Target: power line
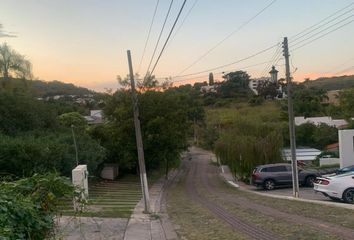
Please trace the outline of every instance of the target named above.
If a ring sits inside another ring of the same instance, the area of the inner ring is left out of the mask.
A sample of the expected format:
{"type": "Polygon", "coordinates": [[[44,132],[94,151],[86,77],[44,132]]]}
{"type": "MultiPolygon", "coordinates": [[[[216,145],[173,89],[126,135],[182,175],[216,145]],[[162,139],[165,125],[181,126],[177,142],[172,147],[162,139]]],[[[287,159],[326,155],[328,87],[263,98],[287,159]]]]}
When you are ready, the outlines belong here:
{"type": "Polygon", "coordinates": [[[345,69],[338,72],[334,73],[334,75],[340,75],[338,74],[346,72],[352,69],[354,69],[354,66],[350,66],[352,67],[349,67],[345,69]]]}
{"type": "Polygon", "coordinates": [[[165,17],[164,22],[157,41],[151,58],[146,72],[145,76],[147,76],[152,63],[154,57],[160,40],[162,34],[166,23],[169,15],[170,13],[171,8],[174,0],[171,0],[167,13],[165,17]]]}
{"type": "Polygon", "coordinates": [[[191,64],[184,69],[180,72],[177,74],[179,75],[183,73],[189,69],[204,58],[211,52],[217,48],[219,46],[233,35],[238,32],[244,27],[247,25],[257,17],[271,6],[277,1],[275,0],[274,0],[271,2],[258,12],[248,20],[224,38],[211,48],[208,50],[191,64]]]}
{"type": "Polygon", "coordinates": [[[292,37],[292,41],[294,42],[297,41],[297,40],[302,38],[307,35],[319,29],[324,26],[325,26],[330,23],[344,16],[348,13],[352,12],[354,9],[353,7],[352,9],[351,9],[329,21],[325,22],[327,23],[322,24],[308,32],[300,35],[297,37],[293,39],[292,37]]]}
{"type": "Polygon", "coordinates": [[[272,49],[278,46],[279,43],[276,44],[271,46],[267,48],[253,54],[239,60],[226,64],[212,68],[205,70],[193,73],[186,74],[182,75],[178,75],[171,78],[178,78],[182,77],[191,76],[207,72],[211,72],[218,69],[230,66],[237,63],[248,60],[249,59],[259,55],[272,49]]]}
{"type": "Polygon", "coordinates": [[[351,63],[354,59],[354,58],[349,58],[351,59],[348,59],[345,61],[331,68],[332,69],[323,73],[331,73],[335,71],[335,70],[344,66],[349,63],[351,63]]]}
{"type": "MultiPolygon", "coordinates": [[[[239,67],[240,70],[247,69],[253,67],[254,67],[262,65],[267,64],[271,61],[267,61],[265,62],[258,63],[256,64],[250,65],[243,67],[239,67]]],[[[199,76],[192,78],[178,80],[172,81],[172,83],[181,82],[192,80],[200,78],[207,77],[209,76],[209,74],[207,75],[199,76]]],[[[225,71],[217,72],[214,74],[223,74],[228,73],[233,71],[231,69],[230,71],[225,71]]]]}
{"type": "MultiPolygon", "coordinates": [[[[231,63],[201,71],[193,73],[183,75],[179,75],[172,77],[174,78],[178,78],[182,77],[191,76],[207,72],[209,72],[243,61],[247,60],[252,57],[256,56],[277,46],[279,43],[277,44],[272,46],[248,57],[239,60],[231,63]]],[[[307,42],[297,48],[296,48],[292,51],[294,51],[307,45],[314,41],[319,39],[353,22],[353,20],[351,21],[346,23],[330,31],[323,34],[318,37],[307,42]]],[[[292,37],[294,37],[298,36],[303,33],[323,22],[352,5],[354,4],[354,2],[349,5],[339,10],[322,20],[318,23],[309,27],[297,34],[292,37]]],[[[311,35],[311,36],[298,42],[298,43],[294,44],[297,45],[314,37],[315,37],[319,34],[335,26],[353,16],[352,14],[351,16],[341,20],[322,30],[321,31],[311,35]]],[[[338,16],[322,25],[321,26],[311,30],[311,31],[307,33],[302,35],[295,39],[300,39],[307,35],[324,26],[334,21],[340,17],[351,11],[351,10],[346,12],[338,17],[338,16]]],[[[280,52],[274,61],[276,66],[282,57],[280,52]]],[[[179,80],[175,81],[172,82],[185,81],[187,80],[185,80],[179,80]]]]}
{"type": "Polygon", "coordinates": [[[184,0],[184,1],[177,16],[173,25],[165,42],[155,63],[151,71],[150,75],[152,75],[152,74],[154,71],[166,46],[172,33],[179,18],[181,13],[182,12],[186,2],[186,0],[184,0]]]}
{"type": "Polygon", "coordinates": [[[195,0],[193,4],[187,13],[179,26],[174,33],[172,37],[172,39],[176,36],[179,31],[184,24],[187,18],[188,18],[196,4],[200,1],[199,0],[195,0]]]}
{"type": "Polygon", "coordinates": [[[319,24],[320,24],[324,21],[332,17],[333,16],[334,16],[338,13],[346,9],[352,5],[354,4],[354,2],[353,2],[348,5],[340,9],[334,13],[326,17],[317,23],[311,26],[296,34],[290,37],[290,38],[294,38],[310,29],[318,25],[319,24]]]}
{"type": "MultiPolygon", "coordinates": [[[[354,14],[353,14],[329,26],[316,33],[311,35],[308,37],[297,42],[290,47],[293,47],[299,45],[299,44],[308,40],[329,29],[349,19],[353,17],[354,15],[354,14]]],[[[353,21],[353,20],[349,22],[349,23],[353,21]]]]}
{"type": "Polygon", "coordinates": [[[323,34],[316,38],[311,40],[312,41],[307,42],[300,46],[292,50],[292,52],[293,52],[313,42],[324,37],[325,36],[335,31],[340,29],[349,24],[353,22],[354,20],[351,20],[351,21],[339,26],[339,27],[336,28],[330,31],[323,34]]]}
{"type": "Polygon", "coordinates": [[[158,7],[159,3],[160,0],[157,0],[153,15],[150,25],[148,32],[147,39],[146,39],[144,47],[143,52],[139,65],[138,72],[140,72],[142,62],[145,55],[146,50],[150,35],[151,31],[154,21],[158,7]]]}
{"type": "Polygon", "coordinates": [[[265,74],[266,74],[266,73],[273,64],[274,60],[275,62],[276,60],[281,53],[281,46],[279,42],[277,49],[276,47],[276,50],[272,56],[269,62],[271,64],[267,64],[263,70],[261,71],[261,75],[260,77],[265,74]]]}

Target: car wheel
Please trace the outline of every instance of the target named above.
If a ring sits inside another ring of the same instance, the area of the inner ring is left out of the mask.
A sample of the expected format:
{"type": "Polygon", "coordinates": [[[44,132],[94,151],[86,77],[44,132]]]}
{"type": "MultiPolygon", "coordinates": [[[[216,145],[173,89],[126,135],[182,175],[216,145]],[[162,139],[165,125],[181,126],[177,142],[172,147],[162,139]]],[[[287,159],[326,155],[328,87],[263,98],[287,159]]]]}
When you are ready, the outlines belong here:
{"type": "Polygon", "coordinates": [[[343,198],[344,202],[349,203],[350,203],[354,204],[354,188],[350,188],[346,190],[345,190],[343,194],[343,198]]]}
{"type": "Polygon", "coordinates": [[[315,176],[308,176],[305,181],[306,182],[306,186],[311,187],[315,186],[314,185],[314,182],[316,178],[315,176]]]}
{"type": "Polygon", "coordinates": [[[263,184],[263,188],[266,190],[273,190],[275,188],[275,184],[274,180],[268,179],[269,180],[265,180],[263,184]]]}

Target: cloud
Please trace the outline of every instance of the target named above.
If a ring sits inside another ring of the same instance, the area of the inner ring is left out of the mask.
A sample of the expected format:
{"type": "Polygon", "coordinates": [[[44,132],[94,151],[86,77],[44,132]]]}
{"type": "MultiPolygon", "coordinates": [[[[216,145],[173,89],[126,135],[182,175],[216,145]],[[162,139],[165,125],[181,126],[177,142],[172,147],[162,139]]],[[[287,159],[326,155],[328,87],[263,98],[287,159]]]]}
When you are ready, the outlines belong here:
{"type": "Polygon", "coordinates": [[[4,30],[3,24],[0,23],[0,38],[10,37],[11,38],[18,37],[12,33],[4,31],[3,28],[4,30]]]}

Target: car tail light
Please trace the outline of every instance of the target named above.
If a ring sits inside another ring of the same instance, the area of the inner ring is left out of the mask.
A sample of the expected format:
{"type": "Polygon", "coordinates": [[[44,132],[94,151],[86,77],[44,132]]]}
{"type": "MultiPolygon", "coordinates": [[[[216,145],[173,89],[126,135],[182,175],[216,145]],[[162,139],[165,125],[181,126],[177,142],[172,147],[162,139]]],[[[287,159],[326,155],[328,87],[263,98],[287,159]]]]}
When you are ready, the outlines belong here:
{"type": "Polygon", "coordinates": [[[319,180],[318,184],[325,185],[329,185],[330,183],[330,181],[326,180],[321,180],[323,179],[319,180]]]}
{"type": "Polygon", "coordinates": [[[252,175],[252,179],[255,180],[259,179],[259,174],[257,173],[253,173],[252,175]]]}

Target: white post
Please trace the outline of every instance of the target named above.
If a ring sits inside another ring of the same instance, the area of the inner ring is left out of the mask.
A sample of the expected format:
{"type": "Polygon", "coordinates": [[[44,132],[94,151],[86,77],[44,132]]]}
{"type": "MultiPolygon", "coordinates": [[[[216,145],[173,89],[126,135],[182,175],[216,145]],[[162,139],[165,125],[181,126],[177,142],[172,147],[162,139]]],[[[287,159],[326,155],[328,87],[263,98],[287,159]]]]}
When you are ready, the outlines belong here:
{"type": "Polygon", "coordinates": [[[79,210],[80,206],[80,201],[84,201],[87,200],[89,192],[88,191],[88,176],[87,165],[79,165],[74,169],[72,171],[72,182],[75,187],[80,195],[79,197],[75,197],[74,202],[74,208],[75,210],[79,210]]]}
{"type": "Polygon", "coordinates": [[[340,130],[338,131],[339,143],[340,166],[341,168],[346,167],[352,165],[354,165],[354,129],[348,129],[344,130],[340,130]]]}

